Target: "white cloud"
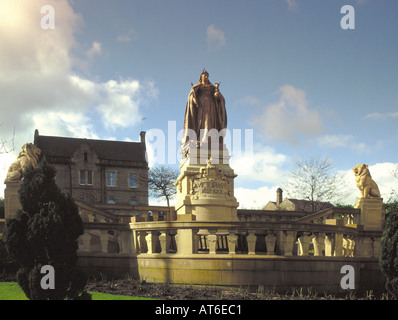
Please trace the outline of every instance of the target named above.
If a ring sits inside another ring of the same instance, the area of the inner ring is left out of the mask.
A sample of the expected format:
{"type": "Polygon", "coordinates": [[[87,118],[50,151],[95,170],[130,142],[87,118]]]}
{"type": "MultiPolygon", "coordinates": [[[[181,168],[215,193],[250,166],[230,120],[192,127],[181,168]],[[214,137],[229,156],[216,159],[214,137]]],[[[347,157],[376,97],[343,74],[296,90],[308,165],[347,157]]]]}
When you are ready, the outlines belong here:
{"type": "Polygon", "coordinates": [[[310,108],[306,97],[306,93],[303,90],[297,89],[290,85],[284,85],[279,89],[280,97],[279,102],[262,107],[262,114],[255,116],[252,122],[265,137],[273,141],[287,141],[294,144],[298,142],[301,136],[313,137],[321,133],[324,129],[322,121],[318,111],[310,108]]]}
{"type": "Polygon", "coordinates": [[[317,142],[319,146],[326,148],[333,148],[346,147],[360,153],[366,153],[370,152],[370,148],[366,143],[360,142],[356,142],[354,136],[350,135],[337,134],[335,135],[325,135],[318,138],[317,137],[317,142]]]}
{"type": "Polygon", "coordinates": [[[247,96],[239,100],[235,103],[236,105],[251,106],[259,106],[263,103],[260,100],[254,97],[251,96],[247,96]]]}
{"type": "Polygon", "coordinates": [[[367,119],[381,119],[394,118],[398,117],[398,112],[382,113],[374,112],[376,113],[371,113],[366,115],[364,118],[367,119]]]}
{"type": "Polygon", "coordinates": [[[256,145],[254,148],[253,153],[247,153],[243,152],[235,156],[233,153],[229,163],[238,176],[239,181],[259,181],[265,183],[281,183],[284,178],[283,166],[288,161],[288,157],[282,154],[276,153],[273,148],[265,146],[256,145]]]}
{"type": "Polygon", "coordinates": [[[127,33],[119,35],[117,38],[118,43],[119,42],[123,42],[127,43],[132,41],[133,40],[137,39],[137,34],[135,30],[134,29],[130,29],[127,33]]]}
{"type": "Polygon", "coordinates": [[[221,49],[222,47],[226,45],[226,38],[224,33],[222,30],[218,29],[213,25],[211,25],[207,27],[206,38],[208,49],[210,51],[217,51],[221,49]]]}
{"type": "MultiPolygon", "coordinates": [[[[79,75],[74,68],[79,67],[86,68],[94,57],[101,55],[103,51],[101,43],[93,40],[88,49],[82,49],[86,45],[76,42],[75,35],[83,21],[81,16],[75,13],[67,0],[34,0],[5,1],[0,0],[0,41],[1,45],[0,56],[0,111],[3,116],[0,122],[0,139],[9,139],[15,127],[15,145],[18,151],[25,142],[32,142],[35,128],[39,129],[40,134],[93,138],[102,138],[120,127],[136,126],[141,117],[140,108],[148,101],[157,97],[158,92],[153,81],[149,80],[125,79],[98,81],[79,75]],[[40,10],[43,5],[50,5],[54,7],[55,15],[55,28],[46,30],[39,27],[42,16],[40,10]]],[[[2,161],[8,161],[7,165],[2,162],[0,170],[3,176],[11,161],[8,155],[2,157],[2,161]]]]}
{"type": "Polygon", "coordinates": [[[86,54],[87,58],[91,60],[95,55],[101,55],[102,51],[102,44],[98,42],[94,42],[93,41],[92,46],[88,51],[87,49],[86,54]]]}
{"type": "MultiPolygon", "coordinates": [[[[70,121],[64,119],[66,115],[73,113],[81,119],[77,124],[86,124],[93,120],[103,119],[105,129],[114,129],[118,126],[124,127],[137,125],[135,119],[140,116],[140,106],[148,100],[157,96],[157,91],[153,82],[130,79],[109,80],[102,82],[96,81],[77,75],[73,70],[74,63],[78,60],[71,52],[82,47],[75,41],[74,34],[82,22],[81,17],[75,13],[66,0],[40,0],[36,1],[23,0],[19,1],[0,1],[0,12],[8,13],[1,16],[0,29],[8,32],[0,32],[0,42],[2,46],[0,53],[0,111],[7,111],[7,118],[2,120],[3,124],[0,128],[0,137],[8,136],[14,126],[22,144],[27,137],[31,138],[35,125],[40,124],[39,130],[53,132],[62,132],[70,137],[78,134],[70,121]],[[40,8],[44,5],[53,5],[56,15],[54,30],[45,30],[40,28],[40,8]],[[40,116],[51,112],[51,117],[58,120],[51,123],[39,121],[40,116]]],[[[102,53],[101,43],[93,42],[88,50],[84,51],[82,56],[90,59],[102,53]]],[[[87,130],[93,130],[92,126],[84,125],[87,130]]],[[[92,132],[87,135],[96,134],[92,132]]]]}
{"type": "Polygon", "coordinates": [[[239,209],[261,209],[270,201],[275,201],[276,197],[276,191],[277,187],[270,187],[272,188],[266,186],[255,189],[243,188],[235,188],[234,193],[236,198],[239,203],[239,209]]]}
{"type": "Polygon", "coordinates": [[[297,2],[294,0],[285,0],[288,6],[288,9],[293,11],[297,9],[298,7],[297,2]]]}

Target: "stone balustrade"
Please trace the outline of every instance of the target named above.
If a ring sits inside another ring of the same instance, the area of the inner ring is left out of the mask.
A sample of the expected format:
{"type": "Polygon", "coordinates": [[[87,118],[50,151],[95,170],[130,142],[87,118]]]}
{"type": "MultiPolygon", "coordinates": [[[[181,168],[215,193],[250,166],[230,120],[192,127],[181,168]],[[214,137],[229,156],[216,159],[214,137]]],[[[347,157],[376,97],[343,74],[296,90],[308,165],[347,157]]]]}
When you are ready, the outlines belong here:
{"type": "Polygon", "coordinates": [[[119,223],[85,222],[84,225],[84,234],[79,237],[79,252],[102,253],[111,253],[134,254],[132,243],[132,233],[128,225],[119,223]]]}
{"type": "Polygon", "coordinates": [[[174,207],[161,206],[154,206],[132,205],[117,205],[117,206],[109,204],[99,204],[95,203],[90,205],[90,209],[95,208],[99,209],[103,212],[108,212],[113,218],[117,218],[122,223],[129,223],[131,220],[143,222],[146,221],[169,221],[176,220],[176,215],[174,207]]]}
{"type": "Polygon", "coordinates": [[[187,222],[179,221],[172,222],[154,222],[150,223],[132,222],[130,226],[134,233],[134,243],[137,254],[168,254],[172,253],[181,254],[232,254],[292,256],[361,257],[378,257],[381,232],[371,232],[338,224],[313,224],[293,222],[288,223],[266,222],[218,222],[196,221],[187,222]]]}
{"type": "Polygon", "coordinates": [[[239,221],[246,222],[271,222],[288,221],[292,221],[306,216],[308,213],[304,212],[286,211],[278,211],[260,210],[238,209],[237,213],[239,221]]]}

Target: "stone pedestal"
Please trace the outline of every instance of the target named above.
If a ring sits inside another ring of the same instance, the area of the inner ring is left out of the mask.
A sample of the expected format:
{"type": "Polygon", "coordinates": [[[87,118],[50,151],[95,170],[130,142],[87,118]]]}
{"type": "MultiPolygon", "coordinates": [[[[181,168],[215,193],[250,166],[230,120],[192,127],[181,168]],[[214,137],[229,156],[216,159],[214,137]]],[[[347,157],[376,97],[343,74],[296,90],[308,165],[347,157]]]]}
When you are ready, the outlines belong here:
{"type": "Polygon", "coordinates": [[[358,198],[357,203],[356,201],[355,208],[361,209],[359,220],[359,224],[364,226],[364,230],[368,230],[379,231],[383,230],[384,223],[385,217],[385,209],[382,198],[358,198]]]}
{"type": "Polygon", "coordinates": [[[19,181],[6,182],[6,187],[4,191],[4,197],[5,215],[5,219],[11,218],[11,217],[15,216],[17,210],[22,208],[19,199],[18,191],[20,187],[21,181],[17,180],[19,181]]]}
{"type": "Polygon", "coordinates": [[[234,196],[234,178],[237,176],[229,165],[230,155],[224,143],[215,147],[202,143],[190,141],[183,148],[184,153],[180,165],[181,173],[175,184],[177,187],[177,202],[175,207],[177,214],[177,220],[216,221],[238,221],[237,212],[237,208],[239,204],[234,196]]]}

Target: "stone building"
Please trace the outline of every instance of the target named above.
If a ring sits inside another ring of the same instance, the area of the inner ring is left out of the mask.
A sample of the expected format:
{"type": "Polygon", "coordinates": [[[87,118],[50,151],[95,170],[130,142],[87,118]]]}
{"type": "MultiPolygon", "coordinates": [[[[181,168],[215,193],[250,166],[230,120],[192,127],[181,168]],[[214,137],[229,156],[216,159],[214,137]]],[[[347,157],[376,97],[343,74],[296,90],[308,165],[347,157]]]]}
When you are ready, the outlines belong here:
{"type": "Polygon", "coordinates": [[[128,142],[71,138],[39,135],[39,130],[35,130],[34,139],[34,144],[41,149],[42,153],[56,169],[56,183],[63,193],[69,194],[77,201],[88,203],[114,204],[121,205],[148,205],[148,164],[146,158],[145,131],[140,133],[140,142],[128,142]]]}
{"type": "Polygon", "coordinates": [[[283,199],[283,190],[280,188],[278,188],[276,194],[276,202],[270,201],[264,206],[262,210],[275,211],[273,210],[290,211],[309,212],[309,213],[335,207],[331,203],[327,202],[323,202],[317,201],[314,204],[314,209],[311,201],[298,199],[291,199],[287,198],[283,199]]]}

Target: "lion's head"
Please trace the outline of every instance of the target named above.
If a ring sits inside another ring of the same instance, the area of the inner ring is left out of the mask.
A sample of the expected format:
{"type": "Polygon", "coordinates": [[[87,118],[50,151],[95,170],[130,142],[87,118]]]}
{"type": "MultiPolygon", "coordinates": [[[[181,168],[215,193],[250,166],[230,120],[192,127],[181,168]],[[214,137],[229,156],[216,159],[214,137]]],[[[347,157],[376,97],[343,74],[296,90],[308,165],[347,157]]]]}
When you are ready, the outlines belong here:
{"type": "Polygon", "coordinates": [[[359,164],[354,167],[353,166],[353,171],[355,175],[355,176],[359,176],[368,175],[370,176],[370,172],[368,168],[368,165],[364,164],[359,164]]]}
{"type": "Polygon", "coordinates": [[[39,157],[41,153],[41,151],[38,147],[31,143],[27,143],[23,145],[22,148],[21,152],[19,154],[18,158],[25,157],[27,157],[29,161],[30,164],[34,167],[36,166],[39,159],[39,157]]]}
{"type": "Polygon", "coordinates": [[[41,150],[36,146],[31,143],[27,143],[22,146],[22,149],[17,158],[10,166],[8,170],[6,178],[4,182],[5,183],[12,181],[21,180],[22,172],[30,166],[36,167],[41,153],[41,150]]]}

